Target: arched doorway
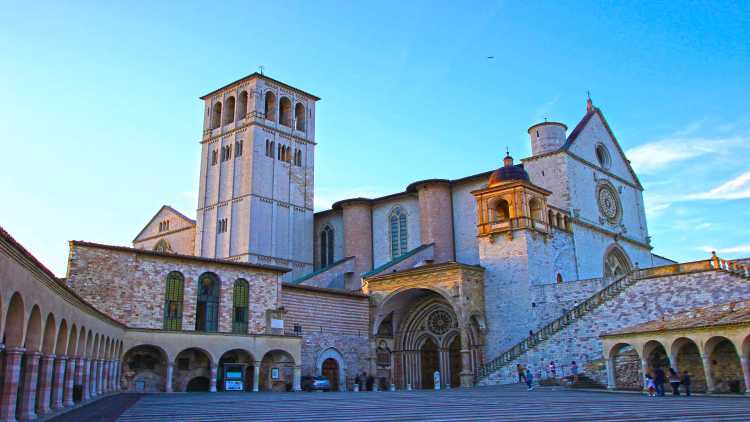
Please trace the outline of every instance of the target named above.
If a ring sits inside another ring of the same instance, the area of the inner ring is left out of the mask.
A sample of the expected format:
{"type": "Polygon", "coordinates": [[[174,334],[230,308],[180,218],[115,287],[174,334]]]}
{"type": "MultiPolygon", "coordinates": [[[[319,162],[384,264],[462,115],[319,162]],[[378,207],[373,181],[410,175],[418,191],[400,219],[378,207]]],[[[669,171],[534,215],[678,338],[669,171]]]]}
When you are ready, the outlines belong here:
{"type": "Polygon", "coordinates": [[[691,391],[696,392],[705,392],[707,388],[704,369],[699,349],[695,342],[687,338],[680,338],[674,342],[672,348],[675,359],[672,366],[681,373],[688,372],[691,379],[691,391]]]}
{"type": "Polygon", "coordinates": [[[332,358],[328,358],[323,362],[321,374],[329,380],[330,386],[330,391],[339,391],[339,366],[336,360],[332,358]]]}
{"type": "Polygon", "coordinates": [[[289,353],[281,350],[272,350],[265,354],[261,362],[260,371],[260,378],[259,382],[261,391],[291,391],[292,387],[294,372],[295,361],[289,353]]]}
{"type": "MultiPolygon", "coordinates": [[[[188,391],[188,384],[196,378],[203,377],[210,381],[211,371],[211,365],[212,361],[210,356],[206,351],[196,348],[189,348],[180,352],[175,358],[173,374],[173,391],[188,391]]],[[[200,384],[203,381],[195,381],[194,387],[200,384]]]]}
{"type": "Polygon", "coordinates": [[[226,391],[224,380],[226,364],[232,364],[232,368],[239,369],[242,374],[243,387],[243,391],[252,391],[254,379],[254,358],[248,351],[241,349],[233,349],[223,354],[219,361],[217,380],[217,391],[226,391]]]}
{"type": "Polygon", "coordinates": [[[131,348],[127,351],[123,357],[122,378],[126,391],[131,392],[159,392],[166,391],[165,385],[166,375],[166,365],[167,361],[166,354],[163,350],[155,346],[149,345],[142,345],[131,348]]]}
{"type": "Polygon", "coordinates": [[[643,381],[644,375],[640,357],[635,349],[630,344],[619,344],[612,348],[610,355],[612,357],[614,374],[615,388],[623,390],[630,390],[639,391],[643,389],[643,381]]]}
{"type": "Polygon", "coordinates": [[[203,376],[199,376],[191,379],[187,384],[185,391],[188,392],[208,392],[210,388],[210,378],[203,376]]]}
{"type": "Polygon", "coordinates": [[[710,371],[714,386],[713,392],[720,393],[740,393],[745,391],[745,384],[739,356],[733,343],[728,339],[724,337],[712,337],[706,344],[706,349],[709,353],[710,371]]]}
{"type": "Polygon", "coordinates": [[[430,337],[427,337],[422,345],[420,349],[421,384],[421,387],[425,389],[431,389],[435,387],[434,376],[435,371],[439,371],[439,357],[437,345],[430,337]]]}

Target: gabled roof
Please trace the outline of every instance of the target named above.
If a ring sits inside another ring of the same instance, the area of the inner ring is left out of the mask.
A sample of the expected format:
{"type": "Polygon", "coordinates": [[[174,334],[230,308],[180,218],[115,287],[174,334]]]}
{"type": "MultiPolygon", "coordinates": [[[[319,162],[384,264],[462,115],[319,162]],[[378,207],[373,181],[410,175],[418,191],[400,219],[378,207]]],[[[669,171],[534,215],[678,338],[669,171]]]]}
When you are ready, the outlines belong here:
{"type": "Polygon", "coordinates": [[[145,231],[162,211],[166,210],[172,213],[181,219],[185,221],[194,227],[196,225],[196,221],[186,216],[172,207],[168,205],[163,205],[154,215],[143,228],[133,240],[135,243],[138,239],[145,231]]]}
{"type": "Polygon", "coordinates": [[[198,98],[202,100],[210,96],[231,86],[250,79],[255,78],[262,78],[292,90],[297,91],[303,94],[312,98],[314,100],[319,102],[320,98],[314,95],[279,81],[257,72],[253,73],[221,87],[198,98]]]}
{"type": "Polygon", "coordinates": [[[606,119],[601,111],[598,107],[590,106],[587,110],[587,112],[581,120],[576,126],[567,138],[565,143],[557,152],[567,152],[570,148],[572,144],[578,137],[583,130],[594,115],[598,115],[603,123],[605,128],[612,139],[616,147],[627,167],[637,186],[641,189],[643,188],[635,172],[621,147],[619,142],[610,127],[606,119]]]}

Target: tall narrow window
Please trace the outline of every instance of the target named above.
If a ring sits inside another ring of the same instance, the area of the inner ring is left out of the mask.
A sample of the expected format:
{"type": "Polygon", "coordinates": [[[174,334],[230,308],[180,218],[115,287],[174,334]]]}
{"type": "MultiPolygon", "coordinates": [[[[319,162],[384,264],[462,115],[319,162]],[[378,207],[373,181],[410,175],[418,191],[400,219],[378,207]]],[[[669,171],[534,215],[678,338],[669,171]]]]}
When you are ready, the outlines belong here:
{"type": "Polygon", "coordinates": [[[235,112],[235,96],[230,96],[226,101],[224,113],[223,124],[228,124],[234,122],[235,112]]]}
{"type": "Polygon", "coordinates": [[[330,226],[326,225],[324,229],[322,230],[320,238],[320,258],[321,267],[324,268],[334,263],[334,231],[330,226]]]}
{"type": "Polygon", "coordinates": [[[297,103],[295,106],[295,112],[296,130],[301,131],[305,131],[305,109],[303,103],[297,103]]]}
{"type": "Polygon", "coordinates": [[[216,149],[215,148],[212,152],[211,159],[212,165],[216,165],[217,163],[217,157],[218,153],[216,149]]]}
{"type": "Polygon", "coordinates": [[[389,217],[390,229],[391,251],[392,258],[396,258],[406,253],[407,251],[407,219],[406,214],[400,206],[396,206],[391,212],[389,217]]]}
{"type": "Polygon", "coordinates": [[[279,123],[283,125],[292,128],[292,109],[291,100],[287,97],[281,97],[279,105],[279,123]]]}
{"type": "Polygon", "coordinates": [[[243,279],[239,279],[234,282],[233,303],[233,327],[232,329],[233,333],[247,334],[248,326],[248,317],[249,289],[248,282],[243,279]]]}
{"type": "Polygon", "coordinates": [[[242,91],[239,97],[239,101],[237,111],[238,119],[242,119],[246,117],[247,111],[248,95],[247,91],[242,91]]]}
{"type": "Polygon", "coordinates": [[[214,332],[218,331],[218,320],[220,281],[213,273],[205,273],[199,277],[198,283],[195,331],[214,332]]]}
{"type": "Polygon", "coordinates": [[[242,156],[243,148],[243,140],[238,140],[240,141],[235,141],[235,146],[234,144],[235,150],[235,158],[242,156]]]}
{"type": "Polygon", "coordinates": [[[183,295],[184,289],[184,278],[181,273],[175,271],[168,274],[166,280],[166,286],[164,312],[164,317],[163,328],[166,330],[182,330],[182,324],[183,295]]]}
{"type": "Polygon", "coordinates": [[[216,102],[218,103],[215,103],[212,110],[211,121],[211,129],[215,129],[221,126],[221,120],[222,106],[221,102],[216,102]]]}
{"type": "Polygon", "coordinates": [[[264,110],[266,120],[276,121],[276,97],[274,93],[268,90],[265,95],[265,108],[264,110]]]}

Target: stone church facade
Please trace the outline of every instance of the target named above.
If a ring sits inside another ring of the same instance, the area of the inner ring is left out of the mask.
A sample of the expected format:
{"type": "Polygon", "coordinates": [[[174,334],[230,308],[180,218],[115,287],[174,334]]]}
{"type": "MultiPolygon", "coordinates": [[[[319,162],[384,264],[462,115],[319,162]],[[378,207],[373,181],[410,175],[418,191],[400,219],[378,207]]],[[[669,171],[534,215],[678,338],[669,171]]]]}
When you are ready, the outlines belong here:
{"type": "MultiPolygon", "coordinates": [[[[565,123],[542,122],[527,129],[532,155],[517,162],[507,153],[496,169],[456,179],[431,179],[412,182],[403,191],[377,198],[343,198],[327,210],[313,212],[316,96],[256,72],[203,96],[204,108],[199,191],[195,221],[165,204],[126,247],[71,240],[67,276],[58,280],[4,231],[3,279],[36,281],[0,284],[0,327],[3,331],[1,382],[24,397],[17,413],[15,396],[3,396],[0,411],[6,421],[34,410],[24,376],[12,371],[42,356],[47,356],[45,371],[53,369],[54,353],[66,357],[59,376],[44,379],[58,409],[73,403],[67,397],[73,385],[82,385],[90,398],[99,393],[94,382],[108,390],[144,391],[301,390],[308,376],[325,375],[336,390],[351,390],[362,372],[375,377],[375,386],[400,388],[434,388],[436,371],[440,387],[462,387],[512,382],[514,364],[539,365],[540,360],[576,361],[599,382],[615,385],[608,375],[616,372],[611,350],[644,351],[638,343],[631,348],[611,345],[610,337],[633,332],[629,327],[690,308],[750,299],[750,269],[741,261],[710,260],[681,264],[653,254],[643,201],[643,188],[601,110],[588,101],[582,118],[569,133],[565,123]],[[71,302],[89,316],[76,319],[69,309],[71,302]],[[58,316],[43,323],[47,302],[58,316]],[[643,313],[649,297],[661,302],[643,313]]],[[[744,363],[750,350],[750,335],[734,341],[744,363]]]]}

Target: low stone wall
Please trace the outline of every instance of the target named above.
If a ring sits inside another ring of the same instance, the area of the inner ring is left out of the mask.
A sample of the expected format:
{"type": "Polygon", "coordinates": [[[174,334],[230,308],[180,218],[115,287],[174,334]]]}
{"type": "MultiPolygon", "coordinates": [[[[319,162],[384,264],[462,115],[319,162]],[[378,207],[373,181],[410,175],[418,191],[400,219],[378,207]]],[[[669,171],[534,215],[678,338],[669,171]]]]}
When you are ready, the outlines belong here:
{"type": "Polygon", "coordinates": [[[653,277],[648,279],[641,280],[616,297],[572,323],[536,347],[530,350],[508,365],[480,380],[479,385],[507,384],[514,382],[516,364],[521,363],[530,367],[536,372],[540,368],[544,377],[546,366],[551,359],[558,363],[558,374],[565,374],[567,365],[574,360],[595,380],[606,385],[606,371],[604,370],[602,344],[600,335],[649,321],[659,319],[663,316],[678,313],[692,308],[750,299],[750,284],[746,280],[726,272],[712,271],[653,277]]]}

